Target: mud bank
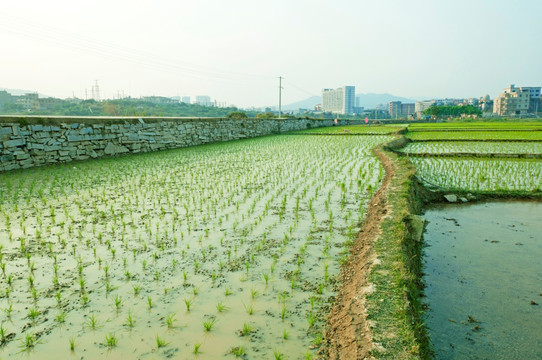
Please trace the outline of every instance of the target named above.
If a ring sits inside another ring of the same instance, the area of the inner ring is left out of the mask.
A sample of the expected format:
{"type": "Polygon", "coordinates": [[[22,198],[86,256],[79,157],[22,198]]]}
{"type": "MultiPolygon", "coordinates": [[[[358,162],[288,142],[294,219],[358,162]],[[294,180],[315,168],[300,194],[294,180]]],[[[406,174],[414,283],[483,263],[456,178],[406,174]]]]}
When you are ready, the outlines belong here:
{"type": "Polygon", "coordinates": [[[414,168],[407,160],[399,157],[391,150],[406,145],[406,138],[399,138],[383,146],[374,149],[385,170],[385,176],[381,187],[371,201],[364,224],[352,249],[350,259],[342,269],[341,276],[342,287],[328,319],[328,328],[324,336],[326,344],[322,355],[326,358],[335,359],[354,359],[377,358],[410,359],[431,357],[428,338],[421,317],[423,313],[419,300],[421,289],[421,233],[423,229],[423,220],[416,216],[421,210],[423,202],[438,198],[438,194],[434,195],[424,189],[414,176],[414,168]]]}

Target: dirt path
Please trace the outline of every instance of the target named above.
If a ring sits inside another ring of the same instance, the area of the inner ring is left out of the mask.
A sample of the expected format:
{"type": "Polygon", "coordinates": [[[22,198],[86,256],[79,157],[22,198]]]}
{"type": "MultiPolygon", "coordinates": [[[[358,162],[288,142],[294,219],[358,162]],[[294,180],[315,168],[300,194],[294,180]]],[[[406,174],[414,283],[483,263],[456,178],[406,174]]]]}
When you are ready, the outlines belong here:
{"type": "Polygon", "coordinates": [[[373,347],[369,324],[366,319],[367,314],[365,294],[373,290],[367,280],[372,264],[377,260],[373,250],[373,244],[381,233],[381,224],[383,219],[390,211],[387,201],[387,196],[390,184],[395,172],[395,164],[381,151],[376,148],[373,152],[381,162],[385,170],[385,175],[382,185],[370,202],[364,224],[351,251],[350,259],[341,271],[341,278],[342,285],[332,310],[328,318],[329,329],[323,334],[327,345],[325,358],[334,359],[371,359],[370,352],[373,347]]]}

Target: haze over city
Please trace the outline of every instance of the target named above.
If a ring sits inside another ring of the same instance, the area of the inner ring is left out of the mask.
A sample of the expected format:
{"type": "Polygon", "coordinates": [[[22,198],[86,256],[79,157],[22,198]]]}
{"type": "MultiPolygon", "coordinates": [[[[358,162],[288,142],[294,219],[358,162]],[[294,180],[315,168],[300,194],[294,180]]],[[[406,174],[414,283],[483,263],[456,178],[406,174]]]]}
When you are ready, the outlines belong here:
{"type": "Polygon", "coordinates": [[[494,97],[508,84],[539,85],[542,79],[539,19],[542,9],[542,2],[536,0],[504,1],[374,1],[261,1],[233,0],[228,2],[212,1],[107,2],[102,0],[85,2],[23,0],[4,3],[0,12],[0,39],[3,47],[0,62],[0,87],[37,91],[50,96],[64,98],[74,96],[84,98],[95,80],[99,80],[102,96],[112,98],[121,93],[135,97],[153,95],[174,96],[206,94],[219,101],[244,107],[276,105],[279,75],[284,77],[283,104],[320,94],[321,89],[350,85],[356,86],[356,93],[388,93],[409,98],[438,97],[478,97],[487,93],[494,97]]]}

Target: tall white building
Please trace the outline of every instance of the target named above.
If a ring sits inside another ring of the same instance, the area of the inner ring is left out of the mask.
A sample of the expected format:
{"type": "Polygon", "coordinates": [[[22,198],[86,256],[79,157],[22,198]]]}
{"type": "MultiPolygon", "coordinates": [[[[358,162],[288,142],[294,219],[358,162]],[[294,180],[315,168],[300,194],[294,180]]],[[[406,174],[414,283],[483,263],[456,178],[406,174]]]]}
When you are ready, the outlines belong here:
{"type": "Polygon", "coordinates": [[[339,114],[353,114],[355,105],[355,86],[345,86],[335,89],[322,89],[322,111],[334,113],[339,114]]]}
{"type": "Polygon", "coordinates": [[[183,103],[190,104],[191,102],[190,96],[182,96],[181,98],[181,102],[183,103]]]}

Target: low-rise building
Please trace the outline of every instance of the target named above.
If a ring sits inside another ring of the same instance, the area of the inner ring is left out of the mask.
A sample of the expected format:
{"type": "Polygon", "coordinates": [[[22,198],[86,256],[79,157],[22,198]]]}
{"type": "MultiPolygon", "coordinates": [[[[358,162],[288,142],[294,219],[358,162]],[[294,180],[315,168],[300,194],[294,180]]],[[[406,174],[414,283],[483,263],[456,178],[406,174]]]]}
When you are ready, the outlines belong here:
{"type": "Polygon", "coordinates": [[[400,101],[393,101],[395,102],[390,102],[388,105],[388,112],[390,116],[390,117],[395,118],[402,117],[400,118],[412,116],[415,114],[415,104],[413,103],[403,103],[400,101]]]}
{"type": "Polygon", "coordinates": [[[16,103],[22,106],[26,110],[39,110],[40,108],[39,97],[38,93],[28,93],[21,96],[19,96],[16,101],[16,103]]]}
{"type": "Polygon", "coordinates": [[[494,103],[493,112],[499,115],[504,116],[526,115],[531,112],[536,112],[540,97],[540,87],[517,87],[513,84],[507,88],[495,99],[494,103]]]}

